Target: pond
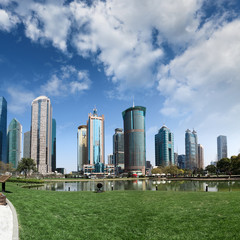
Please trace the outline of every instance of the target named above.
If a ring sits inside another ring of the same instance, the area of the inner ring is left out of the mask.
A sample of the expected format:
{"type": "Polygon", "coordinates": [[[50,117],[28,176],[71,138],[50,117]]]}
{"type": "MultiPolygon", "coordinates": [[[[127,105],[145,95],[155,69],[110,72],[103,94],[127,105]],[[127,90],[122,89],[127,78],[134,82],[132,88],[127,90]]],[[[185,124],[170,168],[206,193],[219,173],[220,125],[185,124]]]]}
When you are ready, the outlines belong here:
{"type": "Polygon", "coordinates": [[[68,182],[61,182],[47,183],[40,187],[35,188],[39,190],[64,191],[95,191],[97,188],[97,184],[100,183],[103,185],[102,190],[106,191],[117,190],[139,190],[146,191],[144,190],[156,191],[156,187],[158,191],[205,191],[208,185],[208,192],[225,191],[240,191],[240,181],[167,181],[163,180],[159,181],[153,180],[122,180],[104,181],[100,179],[96,179],[95,181],[68,182]]]}

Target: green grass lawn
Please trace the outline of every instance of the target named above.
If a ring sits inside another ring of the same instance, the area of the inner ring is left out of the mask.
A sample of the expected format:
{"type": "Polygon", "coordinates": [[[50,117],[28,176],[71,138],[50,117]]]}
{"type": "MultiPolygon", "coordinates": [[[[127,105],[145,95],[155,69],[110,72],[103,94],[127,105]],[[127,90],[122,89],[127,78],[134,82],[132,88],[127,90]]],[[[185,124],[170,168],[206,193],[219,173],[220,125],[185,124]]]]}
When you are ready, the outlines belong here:
{"type": "Polygon", "coordinates": [[[157,239],[161,240],[168,239],[181,239],[186,240],[203,239],[226,240],[239,239],[240,233],[240,192],[219,192],[215,193],[205,192],[185,192],[143,191],[116,191],[99,193],[87,192],[63,192],[45,191],[21,188],[19,184],[6,182],[7,198],[11,201],[17,210],[20,228],[20,240],[26,240],[30,239],[37,240],[50,240],[55,239],[59,240],[94,239],[157,239]]]}

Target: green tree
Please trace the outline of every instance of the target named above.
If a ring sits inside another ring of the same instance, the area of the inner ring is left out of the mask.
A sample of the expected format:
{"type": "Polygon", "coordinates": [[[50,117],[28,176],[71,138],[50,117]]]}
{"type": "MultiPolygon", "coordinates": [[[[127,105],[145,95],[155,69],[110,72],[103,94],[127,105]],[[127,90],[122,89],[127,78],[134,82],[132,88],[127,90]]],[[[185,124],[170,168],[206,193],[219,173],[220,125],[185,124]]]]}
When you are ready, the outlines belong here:
{"type": "Polygon", "coordinates": [[[151,174],[162,174],[163,172],[162,168],[160,167],[156,167],[158,168],[153,168],[151,172],[153,173],[151,174]]]}
{"type": "Polygon", "coordinates": [[[31,170],[35,172],[36,170],[37,172],[36,165],[36,164],[33,159],[29,158],[22,158],[20,162],[18,164],[17,171],[20,172],[24,172],[25,178],[27,177],[27,174],[29,174],[31,170]]]}
{"type": "Polygon", "coordinates": [[[214,174],[212,173],[216,173],[217,169],[215,165],[210,165],[206,166],[205,170],[208,171],[208,172],[214,174]]]}
{"type": "Polygon", "coordinates": [[[224,158],[220,160],[217,162],[217,168],[220,172],[228,174],[229,173],[230,173],[232,168],[231,163],[231,159],[227,158],[224,158]]]}
{"type": "Polygon", "coordinates": [[[231,159],[231,172],[234,174],[240,174],[240,154],[237,156],[232,156],[231,159]]]}

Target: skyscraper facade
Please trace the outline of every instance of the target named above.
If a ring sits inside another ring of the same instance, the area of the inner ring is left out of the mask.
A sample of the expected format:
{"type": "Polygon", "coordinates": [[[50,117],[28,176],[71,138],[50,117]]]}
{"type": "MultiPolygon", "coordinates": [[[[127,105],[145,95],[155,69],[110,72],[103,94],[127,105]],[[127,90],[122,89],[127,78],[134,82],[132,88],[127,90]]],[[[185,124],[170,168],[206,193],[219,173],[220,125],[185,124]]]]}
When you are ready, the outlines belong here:
{"type": "Polygon", "coordinates": [[[7,102],[5,98],[4,97],[0,97],[0,161],[2,161],[5,163],[7,163],[7,102]]]}
{"type": "Polygon", "coordinates": [[[77,168],[78,172],[82,171],[83,170],[83,166],[84,164],[88,164],[88,157],[87,136],[87,125],[82,125],[78,127],[77,140],[77,160],[78,158],[77,164],[77,168]]]}
{"type": "Polygon", "coordinates": [[[204,169],[204,149],[202,145],[200,144],[198,144],[198,169],[204,169]]]}
{"type": "Polygon", "coordinates": [[[52,154],[51,158],[52,172],[55,172],[56,170],[56,120],[54,119],[52,119],[52,154]]]}
{"type": "Polygon", "coordinates": [[[95,170],[93,170],[97,173],[101,173],[104,172],[104,162],[105,164],[104,157],[104,115],[100,116],[98,116],[96,107],[93,111],[93,115],[91,112],[88,116],[87,127],[88,153],[88,164],[94,165],[95,170]]]}
{"type": "Polygon", "coordinates": [[[182,154],[180,155],[178,155],[178,167],[181,169],[185,169],[186,167],[185,168],[186,156],[182,154]]]}
{"type": "Polygon", "coordinates": [[[45,96],[41,96],[32,101],[32,108],[31,131],[31,158],[34,159],[37,165],[37,169],[39,173],[44,174],[52,172],[52,163],[51,159],[52,147],[52,108],[51,104],[50,99],[45,96]]]}
{"type": "Polygon", "coordinates": [[[155,162],[156,166],[168,166],[173,165],[175,164],[174,155],[174,136],[168,128],[164,125],[155,136],[155,162]]]}
{"type": "Polygon", "coordinates": [[[113,136],[113,161],[116,167],[120,167],[122,171],[123,169],[124,171],[124,134],[123,129],[119,128],[116,128],[115,130],[115,134],[113,136]]]}
{"type": "Polygon", "coordinates": [[[185,167],[186,169],[190,169],[192,170],[197,169],[198,165],[198,144],[197,133],[194,129],[192,132],[188,129],[187,128],[185,135],[185,148],[186,162],[185,167]]]}
{"type": "Polygon", "coordinates": [[[24,137],[23,152],[23,158],[31,158],[31,146],[30,148],[31,144],[31,132],[29,131],[24,133],[24,137]]]}
{"type": "Polygon", "coordinates": [[[10,123],[8,129],[8,159],[8,163],[13,165],[11,166],[16,169],[21,158],[22,137],[22,125],[14,118],[10,123]]]}
{"type": "Polygon", "coordinates": [[[217,137],[217,151],[218,161],[222,159],[223,158],[227,158],[227,137],[222,135],[221,135],[217,137]]]}
{"type": "Polygon", "coordinates": [[[140,172],[145,175],[146,163],[146,143],[145,122],[146,108],[141,106],[134,106],[129,108],[122,112],[123,119],[124,123],[124,166],[126,172],[140,172]]]}

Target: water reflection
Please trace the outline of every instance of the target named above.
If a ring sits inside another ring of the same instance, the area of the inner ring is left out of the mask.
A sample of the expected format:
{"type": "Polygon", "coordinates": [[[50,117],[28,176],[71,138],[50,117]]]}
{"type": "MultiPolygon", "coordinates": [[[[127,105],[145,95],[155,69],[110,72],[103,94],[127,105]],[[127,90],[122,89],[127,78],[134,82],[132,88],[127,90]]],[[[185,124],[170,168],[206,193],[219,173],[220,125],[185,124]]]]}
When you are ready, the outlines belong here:
{"type": "Polygon", "coordinates": [[[200,181],[174,181],[156,180],[158,181],[152,180],[139,180],[109,181],[105,181],[98,180],[94,181],[70,182],[64,182],[48,183],[41,187],[37,188],[42,190],[59,191],[96,191],[97,187],[97,183],[103,183],[103,190],[106,191],[117,190],[143,190],[141,191],[149,190],[156,191],[156,187],[158,191],[205,191],[208,185],[208,192],[225,191],[240,191],[240,181],[206,181],[208,182],[200,181]]]}

